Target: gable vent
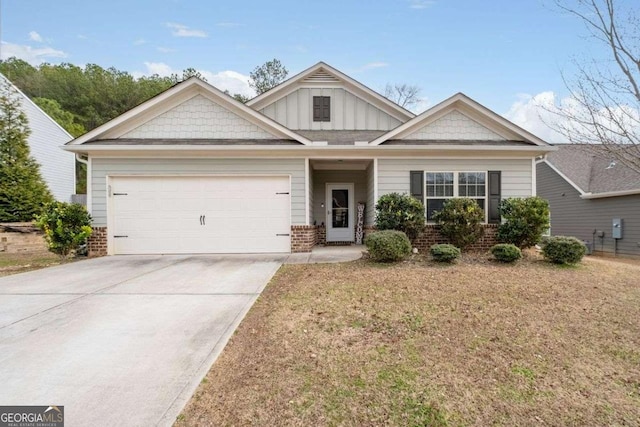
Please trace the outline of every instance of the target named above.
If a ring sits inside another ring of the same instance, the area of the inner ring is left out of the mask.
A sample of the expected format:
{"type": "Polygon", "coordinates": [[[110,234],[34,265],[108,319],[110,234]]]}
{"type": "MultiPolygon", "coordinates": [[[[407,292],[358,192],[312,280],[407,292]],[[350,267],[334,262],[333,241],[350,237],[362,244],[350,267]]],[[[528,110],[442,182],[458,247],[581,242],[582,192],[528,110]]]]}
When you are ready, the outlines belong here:
{"type": "Polygon", "coordinates": [[[331,83],[340,82],[340,80],[322,68],[317,71],[303,80],[304,83],[331,83]]]}

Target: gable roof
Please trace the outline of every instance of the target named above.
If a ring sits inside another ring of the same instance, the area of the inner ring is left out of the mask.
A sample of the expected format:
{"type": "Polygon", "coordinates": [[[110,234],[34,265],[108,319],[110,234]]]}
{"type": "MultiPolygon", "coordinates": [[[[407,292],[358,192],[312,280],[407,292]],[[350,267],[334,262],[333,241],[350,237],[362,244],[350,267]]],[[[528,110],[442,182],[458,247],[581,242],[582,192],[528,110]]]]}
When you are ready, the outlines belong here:
{"type": "Polygon", "coordinates": [[[80,145],[90,141],[102,139],[112,139],[122,135],[136,127],[155,118],[180,104],[197,95],[203,95],[217,104],[263,129],[278,138],[293,140],[305,145],[312,144],[307,138],[294,132],[242,103],[211,85],[194,76],[184,81],[175,85],[161,93],[102,125],[71,141],[66,145],[80,145]],[[130,125],[135,122],[135,126],[130,125]]]}
{"type": "Polygon", "coordinates": [[[261,109],[292,92],[302,86],[325,86],[328,84],[339,84],[344,86],[347,90],[360,97],[366,100],[400,121],[405,123],[416,115],[373,90],[336,69],[323,62],[318,62],[317,64],[295,75],[279,85],[248,101],[246,105],[257,110],[261,109]]]}
{"type": "Polygon", "coordinates": [[[595,198],[640,193],[640,173],[614,160],[606,148],[596,145],[570,144],[556,144],[558,150],[547,155],[545,162],[564,179],[581,193],[582,198],[595,198]]]}
{"type": "Polygon", "coordinates": [[[482,125],[493,133],[501,136],[507,141],[515,141],[524,142],[536,146],[550,146],[546,142],[475,101],[462,93],[458,93],[445,100],[396,128],[370,142],[371,145],[379,145],[387,141],[401,139],[454,111],[461,113],[482,125]]]}

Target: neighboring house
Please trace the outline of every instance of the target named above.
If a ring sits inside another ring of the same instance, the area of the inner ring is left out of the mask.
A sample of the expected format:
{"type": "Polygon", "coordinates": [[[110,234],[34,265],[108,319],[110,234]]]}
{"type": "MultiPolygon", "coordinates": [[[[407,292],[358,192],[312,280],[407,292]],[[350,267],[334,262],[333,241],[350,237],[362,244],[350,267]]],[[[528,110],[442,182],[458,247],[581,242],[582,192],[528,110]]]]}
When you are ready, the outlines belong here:
{"type": "Polygon", "coordinates": [[[548,154],[545,160],[538,163],[537,168],[538,175],[537,188],[538,195],[548,200],[550,204],[551,220],[551,234],[573,236],[590,243],[592,250],[629,255],[640,255],[640,174],[621,164],[609,156],[605,150],[592,145],[559,144],[557,151],[548,154]],[[614,220],[621,220],[620,227],[615,227],[620,234],[619,240],[614,238],[614,220]]]}
{"type": "Polygon", "coordinates": [[[192,77],[68,144],[65,149],[88,157],[88,205],[93,218],[95,231],[89,245],[91,254],[288,252],[308,251],[319,242],[354,242],[357,203],[365,203],[364,229],[374,227],[374,204],[381,195],[392,192],[410,193],[426,203],[428,220],[448,197],[473,196],[487,212],[487,224],[501,221],[496,209],[501,198],[535,195],[535,158],[554,149],[550,145],[462,94],[457,94],[417,116],[323,62],[317,64],[243,105],[207,83],[192,77]]]}
{"type": "MultiPolygon", "coordinates": [[[[75,192],[75,156],[71,153],[61,150],[61,146],[70,141],[73,137],[15,86],[9,82],[20,98],[23,110],[27,117],[31,133],[28,139],[31,154],[39,164],[42,176],[53,196],[59,201],[70,202],[72,196],[75,192]]],[[[1,73],[0,79],[8,81],[1,73]]]]}

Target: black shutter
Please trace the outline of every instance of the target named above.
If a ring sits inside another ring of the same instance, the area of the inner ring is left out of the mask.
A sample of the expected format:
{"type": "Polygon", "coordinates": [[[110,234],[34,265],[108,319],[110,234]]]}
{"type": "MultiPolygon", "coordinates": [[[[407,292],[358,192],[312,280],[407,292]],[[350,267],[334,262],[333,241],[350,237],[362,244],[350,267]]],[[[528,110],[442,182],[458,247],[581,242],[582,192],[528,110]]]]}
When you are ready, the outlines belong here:
{"type": "Polygon", "coordinates": [[[501,171],[490,171],[488,172],[489,193],[489,200],[488,207],[489,213],[488,217],[489,223],[500,223],[501,219],[499,208],[500,203],[501,199],[501,171]]]}
{"type": "Polygon", "coordinates": [[[424,171],[410,171],[410,192],[411,196],[416,198],[424,204],[424,198],[423,200],[424,192],[424,171]]]}
{"type": "Polygon", "coordinates": [[[330,120],[330,97],[322,97],[322,121],[329,122],[330,120]]]}
{"type": "Polygon", "coordinates": [[[321,97],[315,96],[313,98],[313,121],[321,121],[322,119],[322,101],[321,97]]]}

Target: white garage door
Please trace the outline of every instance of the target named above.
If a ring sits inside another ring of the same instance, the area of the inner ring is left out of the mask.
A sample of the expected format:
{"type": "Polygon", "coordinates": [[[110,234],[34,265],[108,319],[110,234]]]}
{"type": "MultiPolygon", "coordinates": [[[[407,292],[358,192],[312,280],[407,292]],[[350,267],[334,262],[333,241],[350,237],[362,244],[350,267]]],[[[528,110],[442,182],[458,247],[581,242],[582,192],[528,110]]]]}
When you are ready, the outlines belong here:
{"type": "Polygon", "coordinates": [[[157,177],[111,177],[110,182],[111,217],[108,227],[114,254],[232,253],[290,252],[290,190],[289,177],[252,176],[206,177],[157,177]]]}

